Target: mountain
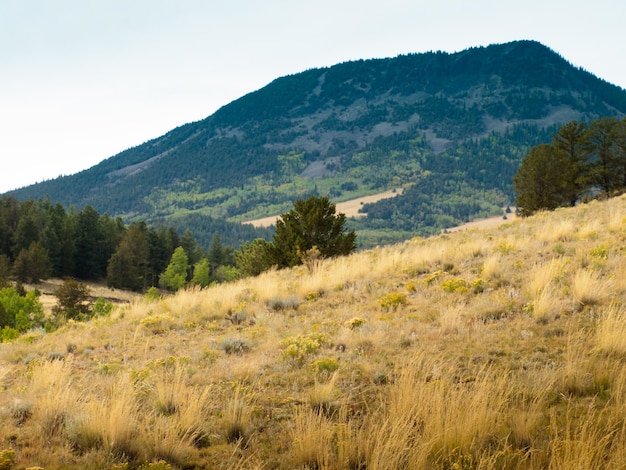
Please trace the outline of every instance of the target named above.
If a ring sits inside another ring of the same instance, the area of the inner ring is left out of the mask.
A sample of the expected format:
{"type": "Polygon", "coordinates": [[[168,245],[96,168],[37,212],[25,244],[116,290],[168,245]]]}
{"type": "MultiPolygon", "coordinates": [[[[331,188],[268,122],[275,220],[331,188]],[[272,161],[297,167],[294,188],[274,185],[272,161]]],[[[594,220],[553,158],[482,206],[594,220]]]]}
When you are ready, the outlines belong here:
{"type": "Polygon", "coordinates": [[[535,41],[517,41],[451,53],[437,52],[403,55],[393,58],[352,61],[325,68],[317,68],[277,79],[261,89],[232,102],[205,119],[181,126],[162,136],[122,152],[85,171],[26,187],[10,193],[18,199],[48,197],[67,206],[88,206],[129,221],[139,219],[188,228],[201,240],[207,229],[207,222],[216,218],[237,222],[280,213],[291,206],[295,198],[312,194],[328,195],[337,201],[403,186],[401,196],[362,207],[368,216],[352,223],[373,242],[385,241],[386,232],[393,239],[428,233],[477,217],[496,213],[513,200],[511,178],[529,147],[549,140],[556,127],[572,120],[589,120],[608,115],[623,117],[626,113],[626,91],[572,65],[552,50],[535,41]]]}

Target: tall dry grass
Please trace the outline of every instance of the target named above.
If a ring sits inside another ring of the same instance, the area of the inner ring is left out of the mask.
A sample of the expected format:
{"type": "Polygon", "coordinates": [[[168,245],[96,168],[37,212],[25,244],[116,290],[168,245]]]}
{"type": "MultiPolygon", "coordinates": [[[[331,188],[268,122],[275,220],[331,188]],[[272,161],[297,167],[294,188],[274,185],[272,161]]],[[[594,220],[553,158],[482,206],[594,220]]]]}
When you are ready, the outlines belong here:
{"type": "Polygon", "coordinates": [[[312,268],[265,272],[257,277],[206,289],[189,289],[153,302],[141,300],[115,309],[110,316],[85,323],[69,323],[54,333],[32,332],[14,342],[0,344],[0,420],[0,451],[13,448],[15,469],[36,465],[48,468],[140,468],[164,459],[172,468],[379,469],[543,469],[622,468],[626,457],[626,413],[625,328],[626,259],[624,255],[626,198],[540,214],[485,232],[473,230],[412,241],[321,262],[312,268]],[[297,342],[298,360],[289,359],[284,344],[297,342]],[[381,298],[398,304],[382,307],[381,298]]]}
{"type": "Polygon", "coordinates": [[[611,299],[614,291],[614,282],[610,279],[604,278],[597,272],[587,269],[579,269],[571,276],[570,289],[573,300],[578,307],[590,306],[603,303],[611,299]]]}
{"type": "Polygon", "coordinates": [[[619,356],[626,357],[626,312],[623,306],[619,307],[615,305],[611,305],[601,313],[596,334],[597,347],[601,350],[609,354],[614,354],[619,356]]]}

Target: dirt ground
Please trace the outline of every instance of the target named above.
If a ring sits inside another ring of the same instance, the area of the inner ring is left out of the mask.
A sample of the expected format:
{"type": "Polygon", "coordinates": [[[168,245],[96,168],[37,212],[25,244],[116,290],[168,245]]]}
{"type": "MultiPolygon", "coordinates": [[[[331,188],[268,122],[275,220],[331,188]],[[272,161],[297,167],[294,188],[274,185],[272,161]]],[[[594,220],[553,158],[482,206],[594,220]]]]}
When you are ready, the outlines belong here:
{"type": "Polygon", "coordinates": [[[462,225],[446,229],[447,232],[455,232],[464,230],[477,229],[490,229],[495,228],[504,223],[508,223],[517,219],[517,216],[514,211],[506,214],[506,219],[503,217],[505,213],[503,208],[503,215],[482,219],[475,220],[462,225]]]}
{"type": "MultiPolygon", "coordinates": [[[[101,297],[112,302],[117,304],[122,303],[129,303],[141,296],[140,294],[128,291],[107,288],[105,285],[90,283],[86,283],[89,289],[91,298],[95,300],[101,297]]],[[[57,299],[54,294],[57,288],[62,285],[63,281],[59,279],[49,279],[36,284],[32,284],[24,285],[27,291],[36,289],[41,293],[39,300],[43,306],[45,312],[49,314],[57,303],[57,299]]]]}
{"type": "MultiPolygon", "coordinates": [[[[356,218],[365,216],[367,214],[359,213],[358,211],[365,203],[373,203],[385,199],[395,197],[402,194],[403,189],[399,188],[376,194],[338,203],[336,203],[336,213],[344,213],[348,218],[352,217],[356,218]]],[[[280,217],[277,215],[243,222],[251,224],[256,227],[268,227],[275,224],[276,220],[280,217]]]]}
{"type": "MultiPolygon", "coordinates": [[[[358,211],[365,203],[373,203],[385,199],[395,197],[402,194],[403,188],[399,188],[376,194],[354,199],[336,204],[337,213],[344,213],[348,218],[352,217],[357,218],[367,215],[358,211]]],[[[454,232],[462,230],[479,229],[487,229],[494,228],[504,223],[515,220],[517,216],[513,210],[512,212],[506,215],[506,219],[500,216],[477,220],[455,227],[447,229],[447,232],[454,232]]],[[[251,224],[256,227],[268,227],[275,224],[279,215],[243,222],[251,224]]]]}

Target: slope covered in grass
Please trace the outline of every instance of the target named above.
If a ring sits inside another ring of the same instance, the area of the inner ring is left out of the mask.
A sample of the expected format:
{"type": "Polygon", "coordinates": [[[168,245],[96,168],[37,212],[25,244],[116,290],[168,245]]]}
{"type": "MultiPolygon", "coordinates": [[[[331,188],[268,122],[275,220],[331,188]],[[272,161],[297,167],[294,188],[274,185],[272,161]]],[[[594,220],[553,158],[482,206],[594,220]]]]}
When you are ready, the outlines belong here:
{"type": "Polygon", "coordinates": [[[366,251],[306,268],[265,273],[259,277],[203,290],[189,290],[151,303],[143,300],[115,309],[110,317],[67,325],[52,334],[29,334],[12,343],[0,344],[0,445],[2,468],[156,468],[309,469],[621,468],[626,458],[626,197],[521,219],[490,231],[472,230],[366,251]]]}

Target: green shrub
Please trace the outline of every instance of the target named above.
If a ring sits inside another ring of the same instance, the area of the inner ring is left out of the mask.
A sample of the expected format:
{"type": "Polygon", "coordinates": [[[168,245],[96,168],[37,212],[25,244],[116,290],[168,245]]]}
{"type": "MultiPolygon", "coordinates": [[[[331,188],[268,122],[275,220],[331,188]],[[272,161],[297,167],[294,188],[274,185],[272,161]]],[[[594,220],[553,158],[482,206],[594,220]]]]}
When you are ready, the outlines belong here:
{"type": "Polygon", "coordinates": [[[92,306],[89,300],[90,296],[89,290],[86,284],[80,282],[70,278],[66,278],[63,283],[54,293],[57,298],[57,305],[52,309],[57,317],[62,316],[67,319],[82,320],[88,319],[93,314],[92,306]]]}
{"type": "Polygon", "coordinates": [[[144,299],[150,301],[155,301],[160,299],[161,298],[161,294],[158,288],[157,288],[153,286],[148,289],[144,295],[144,299]]]}
{"type": "Polygon", "coordinates": [[[499,253],[503,255],[510,254],[515,248],[514,246],[503,241],[498,245],[498,249],[499,253]]]}
{"type": "Polygon", "coordinates": [[[0,328],[7,327],[23,332],[35,327],[41,326],[44,318],[43,308],[35,291],[25,292],[21,288],[8,287],[0,290],[0,328]]]}
{"type": "Polygon", "coordinates": [[[0,342],[10,342],[18,338],[20,333],[19,332],[19,331],[13,328],[6,326],[0,330],[0,342]]]}
{"type": "Polygon", "coordinates": [[[113,308],[113,303],[101,297],[96,300],[93,306],[93,312],[94,316],[108,316],[111,312],[113,308]]]}

